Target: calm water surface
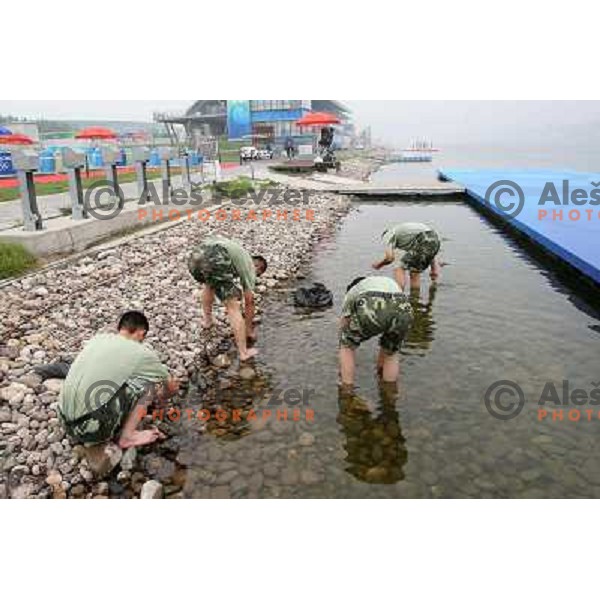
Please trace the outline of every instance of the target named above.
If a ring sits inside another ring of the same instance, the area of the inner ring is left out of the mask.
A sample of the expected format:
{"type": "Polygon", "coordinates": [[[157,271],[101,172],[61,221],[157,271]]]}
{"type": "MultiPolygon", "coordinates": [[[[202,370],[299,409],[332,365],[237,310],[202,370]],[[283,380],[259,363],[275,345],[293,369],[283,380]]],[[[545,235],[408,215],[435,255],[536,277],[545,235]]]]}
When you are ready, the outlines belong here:
{"type": "MultiPolygon", "coordinates": [[[[569,421],[565,406],[564,421],[538,418],[538,401],[547,381],[555,382],[560,395],[563,379],[589,392],[600,379],[598,357],[600,322],[597,314],[574,291],[562,287],[548,270],[466,204],[455,202],[382,201],[375,203],[357,203],[336,234],[319,246],[307,280],[325,282],[335,295],[335,308],[307,315],[293,308],[288,290],[269,298],[259,333],[261,354],[255,379],[242,380],[231,370],[224,376],[218,398],[192,393],[191,401],[206,407],[254,406],[260,412],[276,389],[307,390],[315,422],[270,419],[218,425],[213,422],[204,433],[185,427],[177,460],[183,464],[184,497],[600,497],[600,420],[597,407],[586,405],[580,409],[595,409],[592,420],[569,421]],[[373,372],[377,343],[374,339],[359,348],[356,395],[340,396],[337,385],[337,321],[346,284],[356,276],[370,273],[370,265],[381,250],[379,235],[389,224],[407,220],[433,223],[443,235],[442,281],[432,290],[426,280],[419,295],[412,295],[415,323],[403,349],[401,378],[397,390],[380,388],[373,372]],[[495,420],[482,402],[488,386],[499,380],[511,380],[521,386],[527,401],[521,414],[510,420],[495,420]]],[[[562,407],[547,404],[548,412],[562,407]]]]}

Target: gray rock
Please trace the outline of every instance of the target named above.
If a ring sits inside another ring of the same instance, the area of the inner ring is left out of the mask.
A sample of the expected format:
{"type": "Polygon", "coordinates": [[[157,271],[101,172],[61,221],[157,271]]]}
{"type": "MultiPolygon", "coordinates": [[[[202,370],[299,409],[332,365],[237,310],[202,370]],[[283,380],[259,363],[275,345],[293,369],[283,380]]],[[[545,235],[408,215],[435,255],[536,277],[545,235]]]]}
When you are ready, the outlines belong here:
{"type": "Polygon", "coordinates": [[[83,453],[90,468],[96,476],[102,478],[112,471],[119,463],[122,457],[123,453],[121,449],[115,444],[109,441],[109,443],[83,448],[83,453]]]}
{"type": "Polygon", "coordinates": [[[266,477],[277,477],[277,476],[279,472],[279,468],[275,464],[271,463],[264,465],[263,472],[266,477]]]}
{"type": "Polygon", "coordinates": [[[298,440],[300,445],[305,447],[313,445],[315,440],[314,435],[310,434],[312,433],[305,432],[300,435],[299,440],[298,440]]]}
{"type": "Polygon", "coordinates": [[[123,470],[130,471],[132,470],[136,460],[137,455],[137,451],[135,447],[131,447],[133,448],[129,448],[125,451],[121,460],[121,467],[123,470]]]}
{"type": "Polygon", "coordinates": [[[42,383],[49,392],[59,393],[62,387],[64,381],[61,379],[47,379],[42,383]]]}
{"type": "Polygon", "coordinates": [[[236,476],[230,483],[230,489],[231,493],[236,495],[241,494],[246,491],[249,487],[248,482],[243,476],[236,476]]]}
{"type": "Polygon", "coordinates": [[[254,369],[250,367],[246,366],[240,369],[239,374],[240,378],[244,380],[248,380],[253,379],[256,375],[256,373],[254,369]]]}
{"type": "Polygon", "coordinates": [[[29,388],[21,383],[14,382],[5,387],[0,389],[0,400],[3,400],[7,402],[12,406],[20,404],[29,390],[29,388]]]}
{"type": "Polygon", "coordinates": [[[212,365],[218,368],[225,368],[230,366],[231,364],[231,360],[228,355],[224,354],[220,354],[213,358],[211,362],[212,365]]]}
{"type": "Polygon", "coordinates": [[[142,486],[140,498],[143,499],[161,499],[163,496],[163,486],[160,482],[153,480],[149,480],[142,486]]]}
{"type": "Polygon", "coordinates": [[[259,491],[262,487],[264,483],[264,475],[260,472],[256,472],[248,479],[248,486],[250,490],[255,491],[259,491]]]}
{"type": "Polygon", "coordinates": [[[228,485],[222,485],[211,488],[210,497],[213,499],[230,499],[230,489],[228,485]]]}
{"type": "Polygon", "coordinates": [[[222,485],[230,483],[234,479],[238,476],[238,472],[235,470],[231,470],[222,473],[217,476],[216,483],[218,485],[222,485]]]}

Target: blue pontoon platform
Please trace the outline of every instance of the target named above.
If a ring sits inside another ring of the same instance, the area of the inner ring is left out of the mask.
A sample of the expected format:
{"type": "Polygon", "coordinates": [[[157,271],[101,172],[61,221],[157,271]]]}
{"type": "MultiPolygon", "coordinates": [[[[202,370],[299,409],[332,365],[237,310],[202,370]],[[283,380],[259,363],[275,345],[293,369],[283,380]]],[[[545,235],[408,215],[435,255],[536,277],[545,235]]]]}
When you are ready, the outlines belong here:
{"type": "Polygon", "coordinates": [[[600,173],[547,170],[465,170],[443,169],[439,173],[441,179],[463,185],[469,198],[477,204],[490,211],[540,245],[548,251],[600,285],[600,173]]]}

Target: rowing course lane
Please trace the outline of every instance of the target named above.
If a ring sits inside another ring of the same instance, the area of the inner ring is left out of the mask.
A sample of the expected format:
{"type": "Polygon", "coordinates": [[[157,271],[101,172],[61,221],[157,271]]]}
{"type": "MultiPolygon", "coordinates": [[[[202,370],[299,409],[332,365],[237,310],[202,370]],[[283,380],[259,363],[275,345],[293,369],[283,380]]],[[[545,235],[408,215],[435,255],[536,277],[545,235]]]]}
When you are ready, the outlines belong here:
{"type": "Polygon", "coordinates": [[[480,204],[542,246],[547,250],[590,278],[600,285],[600,173],[581,172],[565,170],[465,170],[443,169],[439,173],[440,177],[463,185],[469,198],[480,204]]]}

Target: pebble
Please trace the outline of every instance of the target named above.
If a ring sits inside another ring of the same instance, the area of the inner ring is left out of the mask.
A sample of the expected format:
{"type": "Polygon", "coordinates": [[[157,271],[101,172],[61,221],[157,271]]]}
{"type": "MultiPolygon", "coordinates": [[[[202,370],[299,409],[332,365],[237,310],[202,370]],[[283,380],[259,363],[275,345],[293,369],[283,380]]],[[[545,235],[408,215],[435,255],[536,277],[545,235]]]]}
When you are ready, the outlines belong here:
{"type": "Polygon", "coordinates": [[[121,460],[121,467],[123,470],[130,471],[132,470],[137,456],[137,451],[135,447],[131,447],[133,448],[129,448],[125,451],[121,460]]]}
{"type": "Polygon", "coordinates": [[[240,379],[247,380],[253,379],[256,375],[256,373],[254,369],[246,366],[247,367],[242,367],[239,372],[240,379]]]}
{"type": "Polygon", "coordinates": [[[58,393],[62,390],[63,380],[59,379],[46,379],[43,384],[48,391],[54,393],[58,393]]]}
{"type": "Polygon", "coordinates": [[[113,470],[119,463],[123,454],[122,450],[114,443],[107,443],[99,445],[92,446],[83,450],[85,457],[90,468],[94,474],[101,478],[105,476],[113,470]]]}
{"type": "Polygon", "coordinates": [[[228,484],[238,476],[238,472],[235,470],[231,470],[223,473],[217,476],[216,483],[217,485],[228,484]]]}
{"type": "Polygon", "coordinates": [[[300,435],[299,439],[299,443],[300,445],[305,447],[310,446],[314,444],[315,438],[313,434],[306,432],[305,432],[300,435]]]}
{"type": "Polygon", "coordinates": [[[212,488],[211,487],[210,496],[213,499],[230,499],[230,487],[227,485],[220,485],[212,488]]]}
{"type": "Polygon", "coordinates": [[[159,482],[154,480],[150,480],[142,485],[140,499],[161,499],[163,496],[163,485],[159,482]]]}
{"type": "Polygon", "coordinates": [[[216,357],[212,359],[211,364],[216,367],[219,368],[225,368],[230,366],[231,364],[231,360],[228,355],[224,354],[220,354],[216,356],[216,357]]]}

